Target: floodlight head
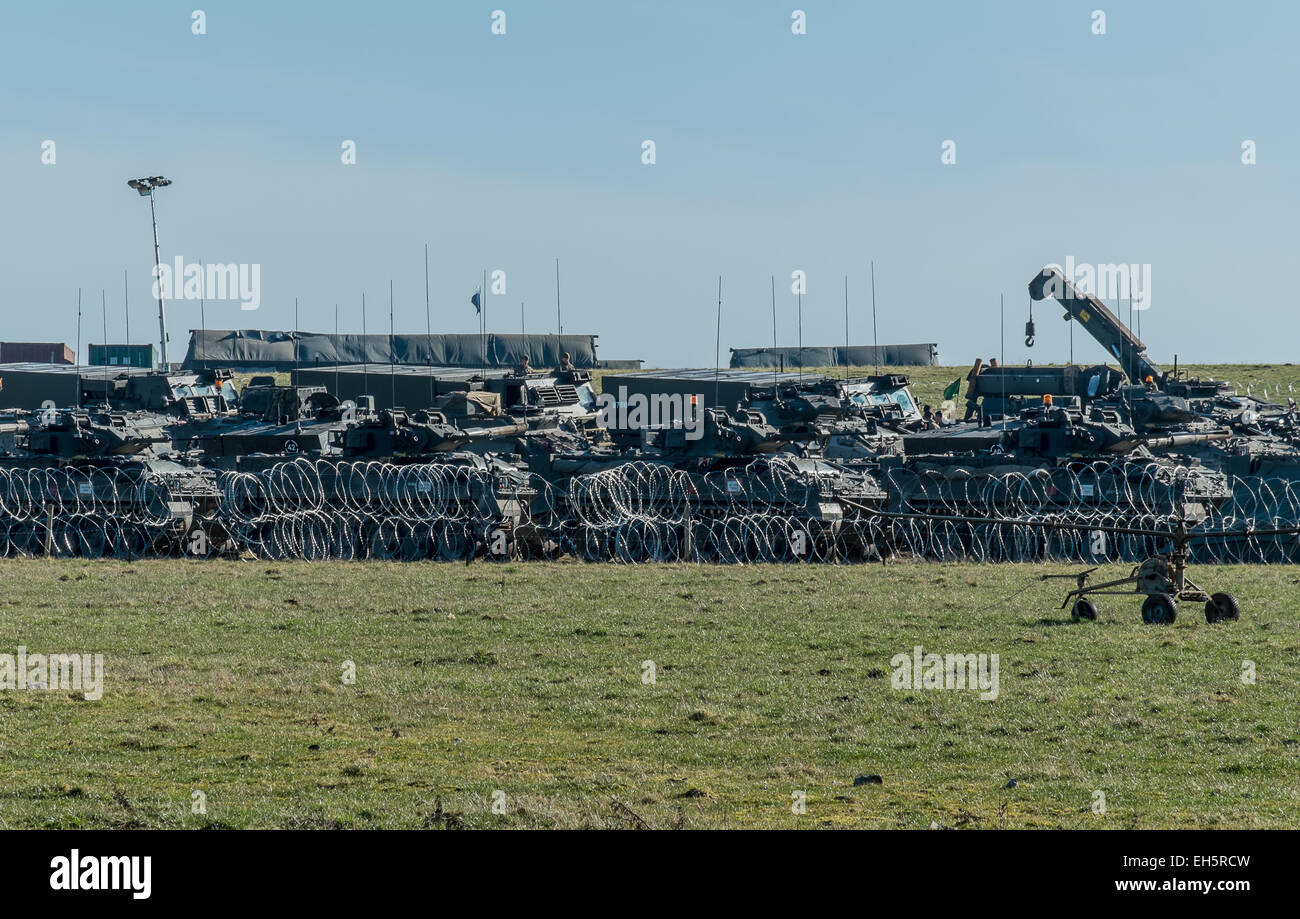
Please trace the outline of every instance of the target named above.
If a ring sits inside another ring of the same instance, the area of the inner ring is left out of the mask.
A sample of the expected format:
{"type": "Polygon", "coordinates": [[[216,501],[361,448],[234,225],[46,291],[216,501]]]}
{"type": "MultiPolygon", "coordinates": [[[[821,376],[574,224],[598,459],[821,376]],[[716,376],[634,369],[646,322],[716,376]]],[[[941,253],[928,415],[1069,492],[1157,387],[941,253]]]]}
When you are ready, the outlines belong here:
{"type": "Polygon", "coordinates": [[[172,184],[171,180],[161,176],[153,176],[137,179],[129,180],[128,185],[138,191],[141,196],[147,196],[151,195],[154,189],[172,184]]]}

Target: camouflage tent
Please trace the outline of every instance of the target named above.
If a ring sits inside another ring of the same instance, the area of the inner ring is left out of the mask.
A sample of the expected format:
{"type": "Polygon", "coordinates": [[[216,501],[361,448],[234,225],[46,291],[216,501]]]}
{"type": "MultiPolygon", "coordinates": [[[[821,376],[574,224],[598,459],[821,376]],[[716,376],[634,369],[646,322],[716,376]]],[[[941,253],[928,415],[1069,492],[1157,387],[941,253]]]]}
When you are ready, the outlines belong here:
{"type": "Polygon", "coordinates": [[[938,364],[937,343],[920,343],[871,346],[795,347],[731,349],[730,367],[734,368],[813,367],[871,366],[877,364],[887,366],[932,366],[938,364]]]}
{"type": "Polygon", "coordinates": [[[568,351],[575,367],[586,369],[597,365],[595,335],[491,334],[481,336],[474,334],[379,334],[365,335],[255,330],[193,330],[183,367],[187,369],[214,368],[288,370],[293,368],[342,364],[408,364],[447,367],[514,367],[527,355],[534,368],[555,367],[562,353],[568,351]]]}

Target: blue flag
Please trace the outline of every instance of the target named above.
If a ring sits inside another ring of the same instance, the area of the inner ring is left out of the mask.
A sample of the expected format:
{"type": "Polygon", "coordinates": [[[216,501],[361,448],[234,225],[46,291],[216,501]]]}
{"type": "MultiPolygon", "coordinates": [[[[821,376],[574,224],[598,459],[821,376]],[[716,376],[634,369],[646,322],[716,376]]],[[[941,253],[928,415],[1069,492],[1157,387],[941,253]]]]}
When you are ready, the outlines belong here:
{"type": "Polygon", "coordinates": [[[475,307],[477,313],[481,313],[481,307],[480,292],[477,288],[475,292],[470,299],[470,301],[475,307]]]}

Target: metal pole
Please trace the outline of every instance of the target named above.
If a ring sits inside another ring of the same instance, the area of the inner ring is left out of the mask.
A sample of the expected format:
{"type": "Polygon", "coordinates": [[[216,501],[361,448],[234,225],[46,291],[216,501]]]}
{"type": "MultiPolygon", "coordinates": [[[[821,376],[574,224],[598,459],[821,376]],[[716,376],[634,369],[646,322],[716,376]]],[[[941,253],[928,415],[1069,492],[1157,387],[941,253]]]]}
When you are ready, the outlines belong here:
{"type": "Polygon", "coordinates": [[[797,293],[797,305],[798,311],[797,315],[798,331],[798,361],[799,365],[798,374],[798,379],[801,384],[802,379],[803,361],[802,332],[802,293],[797,293]]]}
{"type": "Polygon", "coordinates": [[[158,285],[159,324],[160,332],[160,359],[161,369],[165,370],[169,369],[165,312],[163,289],[161,282],[161,271],[160,252],[155,201],[155,190],[151,189],[149,194],[151,205],[151,212],[155,251],[155,275],[158,285]]]}
{"type": "MultiPolygon", "coordinates": [[[[1128,284],[1129,316],[1129,326],[1132,331],[1134,328],[1133,302],[1132,289],[1132,273],[1130,272],[1128,284]]],[[[1129,381],[1132,382],[1146,382],[1144,381],[1129,381]]],[[[1135,330],[1134,334],[1137,334],[1135,330]]]]}
{"type": "MultiPolygon", "coordinates": [[[[1006,367],[1005,354],[1005,295],[1000,293],[1000,362],[1002,367],[1006,367]]],[[[1006,379],[1005,371],[999,374],[1002,385],[1002,403],[1000,411],[1001,426],[1005,431],[1006,405],[1006,379]]]]}
{"type": "Polygon", "coordinates": [[[777,388],[778,384],[777,377],[777,363],[778,359],[777,352],[778,348],[777,329],[777,310],[775,296],[775,279],[773,274],[771,277],[771,296],[772,316],[773,338],[773,360],[774,382],[774,397],[777,397],[777,388]]]}
{"type": "Polygon", "coordinates": [[[393,280],[390,278],[390,334],[389,339],[390,361],[390,387],[391,391],[390,398],[390,408],[396,408],[396,393],[395,370],[396,363],[395,342],[394,305],[393,280]]]}
{"type": "Polygon", "coordinates": [[[82,293],[81,288],[78,288],[77,303],[77,347],[74,356],[74,362],[75,366],[74,379],[76,382],[76,396],[73,403],[73,407],[79,407],[81,403],[81,392],[82,388],[80,380],[80,372],[79,368],[80,362],[81,327],[82,319],[82,293]]]}
{"type": "Polygon", "coordinates": [[[715,390],[714,407],[721,407],[719,394],[720,384],[720,328],[722,297],[722,277],[720,274],[718,285],[717,310],[717,324],[715,342],[715,390]]]}
{"type": "Polygon", "coordinates": [[[425,243],[425,277],[426,299],[426,344],[428,352],[426,359],[426,364],[429,369],[429,394],[430,408],[434,401],[434,380],[431,371],[432,344],[431,331],[431,315],[428,260],[428,244],[425,243]]]}
{"type": "Polygon", "coordinates": [[[874,260],[871,261],[871,284],[872,306],[873,332],[873,364],[876,375],[879,375],[879,349],[877,327],[877,319],[874,270],[874,260]]]}
{"type": "MultiPolygon", "coordinates": [[[[205,306],[206,272],[203,272],[200,279],[200,340],[205,338],[206,329],[205,306]]],[[[295,298],[295,326],[297,323],[296,318],[297,302],[295,298]]],[[[201,258],[199,263],[201,268],[205,264],[201,258]]],[[[195,364],[199,363],[196,353],[196,359],[195,364]]]]}
{"type": "Polygon", "coordinates": [[[101,301],[102,331],[105,349],[104,362],[105,360],[105,380],[108,380],[107,330],[106,291],[101,288],[101,301]]]}

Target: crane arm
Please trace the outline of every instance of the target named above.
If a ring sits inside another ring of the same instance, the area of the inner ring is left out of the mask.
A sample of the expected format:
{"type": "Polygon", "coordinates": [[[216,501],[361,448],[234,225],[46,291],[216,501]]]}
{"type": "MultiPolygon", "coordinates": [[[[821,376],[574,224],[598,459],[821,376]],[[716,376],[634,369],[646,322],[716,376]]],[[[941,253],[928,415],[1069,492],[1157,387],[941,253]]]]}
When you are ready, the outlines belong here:
{"type": "Polygon", "coordinates": [[[1146,347],[1106,305],[1094,296],[1082,292],[1055,267],[1047,267],[1037,274],[1029,283],[1029,294],[1035,300],[1056,299],[1066,311],[1067,317],[1078,321],[1089,334],[1117,361],[1131,382],[1142,384],[1149,376],[1160,382],[1164,376],[1164,372],[1145,355],[1146,347]]]}

